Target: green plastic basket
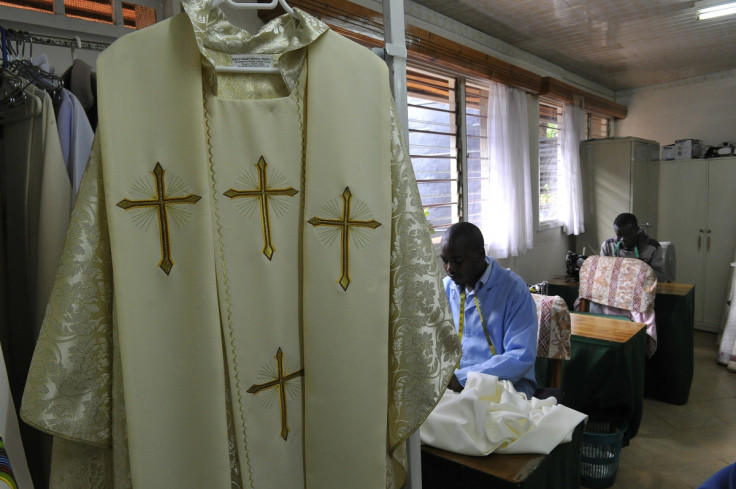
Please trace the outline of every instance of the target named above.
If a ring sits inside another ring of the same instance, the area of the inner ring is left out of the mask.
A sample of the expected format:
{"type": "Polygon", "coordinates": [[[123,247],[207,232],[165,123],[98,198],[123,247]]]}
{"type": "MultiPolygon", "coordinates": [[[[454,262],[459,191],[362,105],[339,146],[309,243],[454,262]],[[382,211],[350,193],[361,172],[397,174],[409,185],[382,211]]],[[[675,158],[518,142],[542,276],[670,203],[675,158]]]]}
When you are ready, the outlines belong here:
{"type": "Polygon", "coordinates": [[[614,484],[619,462],[624,434],[628,424],[624,421],[589,418],[582,435],[581,468],[581,485],[593,489],[602,489],[610,487],[614,484]]]}

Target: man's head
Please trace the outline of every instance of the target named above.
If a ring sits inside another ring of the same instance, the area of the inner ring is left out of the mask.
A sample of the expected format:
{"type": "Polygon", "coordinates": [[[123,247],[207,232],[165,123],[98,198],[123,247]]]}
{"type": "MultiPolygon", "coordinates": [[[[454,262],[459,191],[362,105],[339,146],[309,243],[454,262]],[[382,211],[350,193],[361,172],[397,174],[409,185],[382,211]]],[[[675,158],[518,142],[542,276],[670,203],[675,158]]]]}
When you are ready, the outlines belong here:
{"type": "Polygon", "coordinates": [[[628,250],[633,249],[637,242],[639,228],[637,219],[632,213],[622,213],[615,218],[613,226],[618,241],[620,241],[624,249],[628,250]]]}
{"type": "Polygon", "coordinates": [[[468,222],[460,222],[453,225],[447,230],[442,239],[440,256],[443,262],[445,270],[450,278],[459,286],[473,288],[484,272],[486,267],[484,244],[482,233],[476,226],[468,222]]]}

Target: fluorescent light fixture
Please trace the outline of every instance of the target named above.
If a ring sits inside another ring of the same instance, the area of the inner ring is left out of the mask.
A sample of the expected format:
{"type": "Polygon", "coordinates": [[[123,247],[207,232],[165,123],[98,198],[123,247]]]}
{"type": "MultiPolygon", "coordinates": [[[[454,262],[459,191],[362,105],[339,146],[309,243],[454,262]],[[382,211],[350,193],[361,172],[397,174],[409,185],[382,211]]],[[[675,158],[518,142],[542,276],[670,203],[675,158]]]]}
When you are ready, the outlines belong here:
{"type": "Polygon", "coordinates": [[[703,20],[724,16],[736,14],[736,1],[728,2],[724,2],[721,0],[716,1],[710,0],[695,2],[698,19],[703,20]]]}

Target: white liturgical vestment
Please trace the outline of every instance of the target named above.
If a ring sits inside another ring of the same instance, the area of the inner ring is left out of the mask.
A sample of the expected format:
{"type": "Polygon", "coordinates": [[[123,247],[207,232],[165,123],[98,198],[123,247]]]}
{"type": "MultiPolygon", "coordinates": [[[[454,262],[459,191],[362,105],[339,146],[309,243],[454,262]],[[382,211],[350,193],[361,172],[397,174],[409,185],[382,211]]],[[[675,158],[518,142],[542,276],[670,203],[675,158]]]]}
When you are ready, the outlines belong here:
{"type": "Polygon", "coordinates": [[[55,435],[51,487],[221,488],[384,488],[404,485],[406,465],[404,443],[437,404],[460,354],[411,166],[395,120],[385,65],[374,54],[329,30],[324,24],[300,11],[273,20],[254,36],[236,27],[205,1],[189,0],[183,14],[122,38],[101,55],[97,65],[99,121],[94,148],[79,193],[54,289],[31,367],[21,412],[27,423],[55,435]],[[281,68],[278,75],[217,73],[213,66],[236,64],[255,53],[281,68]]]}

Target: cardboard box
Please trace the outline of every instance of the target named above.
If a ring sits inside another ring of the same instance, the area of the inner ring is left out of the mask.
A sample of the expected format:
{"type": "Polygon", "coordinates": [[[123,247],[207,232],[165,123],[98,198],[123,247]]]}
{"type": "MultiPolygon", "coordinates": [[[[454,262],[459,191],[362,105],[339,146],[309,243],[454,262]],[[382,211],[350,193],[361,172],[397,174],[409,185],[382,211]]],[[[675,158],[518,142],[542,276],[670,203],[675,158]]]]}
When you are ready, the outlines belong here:
{"type": "Polygon", "coordinates": [[[664,160],[674,160],[675,158],[675,146],[676,145],[672,144],[670,145],[666,145],[662,146],[662,152],[661,159],[664,160]]]}
{"type": "Polygon", "coordinates": [[[676,140],[674,152],[675,152],[674,159],[688,159],[701,158],[706,150],[705,146],[700,143],[700,140],[694,139],[686,139],[682,140],[676,140]]]}

